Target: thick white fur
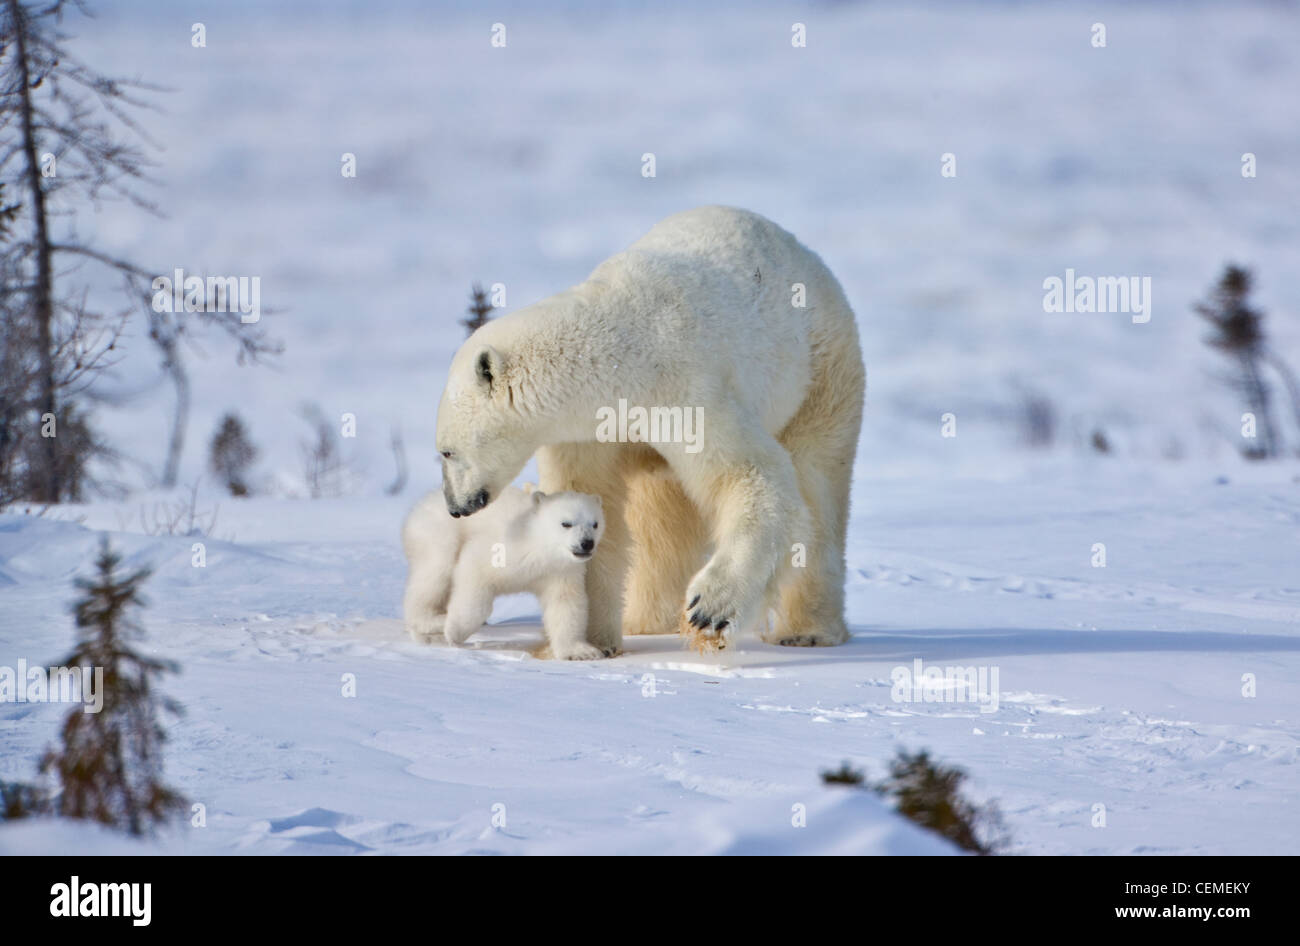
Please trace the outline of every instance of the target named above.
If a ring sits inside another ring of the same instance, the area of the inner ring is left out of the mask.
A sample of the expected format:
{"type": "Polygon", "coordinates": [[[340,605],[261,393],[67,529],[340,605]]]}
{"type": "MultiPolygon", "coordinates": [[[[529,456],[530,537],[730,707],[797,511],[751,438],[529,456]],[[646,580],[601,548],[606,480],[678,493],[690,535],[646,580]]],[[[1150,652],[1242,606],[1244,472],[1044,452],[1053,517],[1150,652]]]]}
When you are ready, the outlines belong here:
{"type": "Polygon", "coordinates": [[[438,414],[437,447],[444,452],[444,494],[450,507],[467,516],[496,499],[536,451],[543,490],[574,490],[603,496],[608,529],[600,553],[587,570],[588,641],[603,651],[618,651],[623,633],[671,633],[680,627],[699,645],[717,645],[740,627],[761,624],[765,640],[788,645],[836,645],[849,637],[843,618],[844,551],[851,475],[862,414],[865,379],[855,320],[838,282],[819,258],[781,228],[754,213],[722,207],[704,207],[668,217],[624,252],[602,263],[584,283],[487,324],[473,334],[454,358],[438,414]],[[692,454],[681,444],[597,443],[597,409],[616,405],[621,397],[631,405],[700,408],[704,448],[692,454]],[[792,305],[795,283],[806,286],[806,308],[792,305]],[[796,543],[806,550],[806,566],[795,567],[796,543]],[[776,608],[776,624],[766,628],[767,607],[776,608]],[[689,615],[705,628],[683,625],[689,615]]]}
{"type": "Polygon", "coordinates": [[[441,636],[451,645],[461,645],[489,618],[496,595],[529,591],[538,597],[551,654],[560,659],[592,659],[613,654],[586,642],[587,600],[583,575],[605,527],[600,497],[569,492],[551,494],[510,488],[487,509],[470,519],[450,517],[443,497],[433,492],[419,501],[406,518],[401,535],[410,570],[404,600],[404,618],[408,632],[417,642],[429,642],[441,636]]]}

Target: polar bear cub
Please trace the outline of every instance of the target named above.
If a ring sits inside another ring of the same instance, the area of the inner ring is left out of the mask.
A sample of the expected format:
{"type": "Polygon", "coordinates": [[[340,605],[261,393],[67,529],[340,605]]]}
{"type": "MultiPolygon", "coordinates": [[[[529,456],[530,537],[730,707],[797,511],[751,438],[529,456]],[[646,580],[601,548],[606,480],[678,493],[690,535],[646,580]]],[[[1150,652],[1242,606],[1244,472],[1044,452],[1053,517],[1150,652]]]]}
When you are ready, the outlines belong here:
{"type": "Polygon", "coordinates": [[[488,620],[496,596],[527,591],[537,595],[543,611],[543,624],[552,655],[561,659],[595,659],[614,654],[587,643],[586,563],[591,560],[605,525],[600,496],[571,492],[549,494],[511,487],[487,509],[472,517],[451,517],[441,493],[428,493],[407,515],[401,536],[409,568],[404,600],[404,620],[409,634],[418,642],[429,642],[440,636],[453,646],[461,645],[488,620]]]}

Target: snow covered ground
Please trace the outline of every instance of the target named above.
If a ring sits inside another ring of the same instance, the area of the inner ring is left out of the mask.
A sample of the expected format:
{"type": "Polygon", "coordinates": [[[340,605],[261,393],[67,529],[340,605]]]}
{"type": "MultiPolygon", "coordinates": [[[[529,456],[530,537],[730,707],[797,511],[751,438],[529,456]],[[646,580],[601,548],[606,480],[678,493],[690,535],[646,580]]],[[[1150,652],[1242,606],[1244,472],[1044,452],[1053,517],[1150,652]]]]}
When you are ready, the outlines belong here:
{"type": "MultiPolygon", "coordinates": [[[[818,773],[847,759],[878,777],[897,748],[923,748],[972,772],[975,797],[997,799],[1022,853],[1285,853],[1300,822],[1293,803],[1300,750],[1300,580],[1295,567],[1300,508],[1293,479],[1250,470],[1224,483],[1162,467],[1116,473],[1101,464],[1090,470],[1049,466],[1005,482],[938,477],[919,483],[859,476],[849,559],[852,642],[834,650],[785,649],[746,639],[736,651],[707,659],[685,651],[674,637],[632,637],[620,659],[578,664],[534,660],[526,650],[540,640],[531,598],[507,598],[467,651],[410,644],[395,619],[404,571],[395,536],[406,503],[393,500],[223,502],[205,569],[191,567],[191,538],[116,534],[133,563],[154,563],[148,618],[153,650],[182,660],[184,674],[167,685],[189,712],[169,730],[168,775],[178,788],[208,808],[208,827],[183,834],[184,850],[269,852],[807,851],[926,852],[941,846],[887,817],[874,799],[818,784],[818,773]],[[996,713],[966,702],[904,703],[891,697],[891,672],[920,658],[926,665],[983,667],[998,672],[996,713]],[[1107,567],[1091,566],[1093,542],[1106,543],[1107,567]],[[807,828],[792,827],[794,805],[807,806],[807,828]],[[1243,674],[1255,675],[1258,696],[1242,697],[1243,674]],[[343,697],[343,674],[355,674],[356,698],[343,697]],[[1097,803],[1106,806],[1106,827],[1091,826],[1097,803]],[[492,828],[495,805],[504,805],[505,828],[492,828]]],[[[98,527],[112,531],[135,509],[100,505],[59,514],[85,516],[83,524],[12,515],[0,516],[0,597],[6,616],[1,662],[50,660],[66,649],[68,580],[91,556],[98,527]]],[[[0,709],[4,778],[24,777],[59,723],[61,706],[8,705],[0,709]]],[[[0,848],[38,849],[47,837],[36,827],[0,832],[0,848]]]]}
{"type": "MultiPolygon", "coordinates": [[[[1300,466],[1243,464],[1230,441],[1242,408],[1213,377],[1219,365],[1190,309],[1229,258],[1255,266],[1278,349],[1300,364],[1300,56],[1294,5],[813,5],[650,11],[636,4],[493,11],[399,3],[380,13],[332,3],[316,16],[234,0],[207,12],[208,48],[189,47],[192,13],[158,2],[107,11],[95,30],[70,24],[84,59],[174,87],[146,124],[159,142],[161,222],[114,204],[78,219],[80,231],[149,265],[262,277],[266,324],[287,346],[275,368],[235,369],[215,338],[194,361],[195,406],[182,480],[204,474],[204,444],[220,414],[238,409],[262,451],[259,498],[236,502],[201,484],[200,507],[220,505],[204,568],[191,567],[193,536],[145,536],[140,514],[162,498],[128,465],[129,496],[34,514],[0,513],[0,664],[51,662],[71,648],[71,577],[86,572],[101,530],[155,575],[147,587],[149,646],[184,667],[166,686],[188,712],[169,727],[168,780],[207,811],[207,824],[144,847],[83,826],[31,824],[0,829],[0,852],[147,850],[268,853],[813,852],[938,853],[950,850],[863,794],[821,786],[818,772],[848,760],[877,778],[897,748],[923,749],[970,772],[972,796],[999,802],[1018,853],[1289,853],[1300,822],[1300,466]],[[859,312],[871,391],[854,486],[848,598],[853,641],[835,650],[788,650],[745,639],[734,652],[700,658],[671,638],[630,638],[625,656],[589,665],[535,661],[536,604],[508,598],[468,650],[415,646],[401,634],[399,521],[421,490],[437,485],[432,416],[471,281],[506,283],[510,309],[571,284],[672,210],[714,201],[754,208],[789,228],[829,261],[859,312]],[[298,500],[303,400],[358,417],[353,488],[340,499],[298,500]],[[1044,313],[1042,280],[1065,272],[1153,276],[1154,317],[1044,313]],[[997,707],[894,701],[890,674],[916,661],[997,670],[997,707]],[[1019,386],[1046,396],[1059,416],[1057,443],[1037,452],[1021,445],[1019,386]],[[385,498],[390,427],[402,428],[413,468],[404,496],[385,498]],[[1085,447],[1098,426],[1116,448],[1104,457],[1085,447]],[[509,26],[507,50],[486,44],[495,20],[509,26]],[[808,24],[809,49],[789,47],[794,20],[808,24]],[[342,152],[358,155],[357,179],[338,175],[342,152]],[[1244,151],[1258,154],[1259,178],[1240,177],[1244,151]],[[641,154],[657,153],[658,177],[640,177],[641,154]],[[1104,51],[1087,42],[1098,19],[1109,27],[1104,51]],[[941,413],[957,415],[958,437],[939,436],[941,413]],[[957,154],[958,177],[939,176],[942,153],[957,154]]],[[[141,465],[160,465],[170,396],[139,332],[109,389],[137,396],[98,415],[109,438],[141,465]]],[[[0,779],[27,779],[60,723],[62,706],[0,703],[0,779]]]]}

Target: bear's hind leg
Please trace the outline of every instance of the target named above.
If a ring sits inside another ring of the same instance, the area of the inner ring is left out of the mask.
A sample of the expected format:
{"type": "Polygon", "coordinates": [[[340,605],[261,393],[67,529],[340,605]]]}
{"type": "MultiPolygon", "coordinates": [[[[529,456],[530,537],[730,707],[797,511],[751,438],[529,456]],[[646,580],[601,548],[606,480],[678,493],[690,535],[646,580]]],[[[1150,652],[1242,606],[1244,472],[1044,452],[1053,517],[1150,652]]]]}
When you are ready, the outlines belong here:
{"type": "Polygon", "coordinates": [[[670,468],[656,455],[657,464],[629,476],[626,518],[631,540],[631,559],[624,600],[623,633],[628,635],[677,633],[683,595],[691,577],[703,563],[708,537],[703,518],[670,468]]]}
{"type": "Polygon", "coordinates": [[[862,417],[865,377],[857,347],[825,345],[814,371],[814,379],[804,403],[779,437],[793,460],[801,494],[810,512],[808,533],[791,535],[790,544],[799,546],[783,564],[779,577],[779,600],[776,623],[761,636],[766,642],[788,646],[832,646],[846,642],[850,636],[844,617],[845,550],[847,535],[852,472],[862,417]]]}
{"type": "Polygon", "coordinates": [[[801,489],[810,510],[810,529],[805,535],[791,535],[790,562],[784,563],[777,579],[779,586],[776,622],[761,635],[765,642],[787,646],[832,646],[844,643],[850,637],[843,615],[844,575],[844,536],[839,522],[847,520],[847,500],[840,501],[833,486],[816,466],[793,453],[801,489]]]}

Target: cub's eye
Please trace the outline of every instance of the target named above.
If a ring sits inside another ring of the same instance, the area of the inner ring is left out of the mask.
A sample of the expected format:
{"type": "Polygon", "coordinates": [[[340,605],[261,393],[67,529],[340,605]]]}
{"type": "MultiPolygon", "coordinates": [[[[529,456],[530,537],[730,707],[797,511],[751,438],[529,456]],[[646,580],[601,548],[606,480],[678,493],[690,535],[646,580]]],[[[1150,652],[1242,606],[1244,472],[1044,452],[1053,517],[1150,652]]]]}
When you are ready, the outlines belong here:
{"type": "Polygon", "coordinates": [[[450,459],[452,455],[451,451],[445,450],[440,452],[443,458],[450,459]]]}
{"type": "Polygon", "coordinates": [[[573,523],[569,522],[562,522],[561,524],[563,528],[568,529],[572,527],[573,523]]]}
{"type": "Polygon", "coordinates": [[[594,529],[598,529],[599,527],[599,523],[597,522],[592,522],[590,526],[594,529]]]}

